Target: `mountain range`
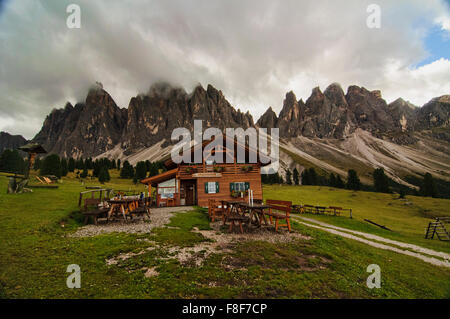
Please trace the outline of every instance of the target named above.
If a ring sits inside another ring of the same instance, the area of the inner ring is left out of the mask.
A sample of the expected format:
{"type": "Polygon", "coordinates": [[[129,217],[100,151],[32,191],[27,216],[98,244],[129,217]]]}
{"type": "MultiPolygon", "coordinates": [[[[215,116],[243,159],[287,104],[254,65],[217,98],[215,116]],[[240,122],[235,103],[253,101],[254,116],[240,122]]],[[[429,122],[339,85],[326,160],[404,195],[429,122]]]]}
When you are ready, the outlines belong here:
{"type": "MultiPolygon", "coordinates": [[[[195,118],[203,120],[203,127],[215,127],[222,129],[229,127],[249,127],[280,128],[281,173],[296,166],[299,171],[311,167],[345,176],[347,169],[354,168],[359,172],[363,182],[369,182],[374,167],[382,167],[394,181],[412,187],[411,177],[419,177],[427,171],[441,179],[450,181],[450,94],[435,98],[419,108],[400,98],[389,104],[383,99],[380,91],[370,91],[360,86],[350,86],[345,93],[338,83],[331,84],[322,92],[319,87],[313,89],[311,95],[306,101],[298,100],[293,91],[286,94],[281,112],[277,115],[271,107],[255,123],[251,114],[236,110],[226,99],[221,91],[208,84],[206,89],[199,85],[190,93],[181,88],[165,83],[154,84],[147,93],[132,97],[127,108],[120,108],[98,82],[88,93],[85,101],[74,105],[67,103],[63,109],[54,109],[46,118],[40,131],[32,140],[43,145],[48,152],[67,157],[103,157],[127,159],[133,164],[141,160],[157,160],[169,154],[172,144],[170,139],[173,128],[184,127],[192,130],[195,118]]],[[[0,136],[0,150],[17,147],[26,142],[24,138],[2,132],[0,136]]]]}

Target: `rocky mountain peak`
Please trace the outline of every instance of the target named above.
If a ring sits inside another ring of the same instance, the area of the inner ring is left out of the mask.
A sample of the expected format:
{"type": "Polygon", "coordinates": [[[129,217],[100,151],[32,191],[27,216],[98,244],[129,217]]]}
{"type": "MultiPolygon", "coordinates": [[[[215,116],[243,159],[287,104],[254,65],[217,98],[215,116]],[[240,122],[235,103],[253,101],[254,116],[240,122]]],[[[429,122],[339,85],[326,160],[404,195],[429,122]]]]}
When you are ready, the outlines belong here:
{"type": "Polygon", "coordinates": [[[18,148],[19,147],[24,145],[28,142],[23,136],[19,135],[12,135],[6,132],[1,131],[0,134],[0,152],[1,154],[4,150],[9,149],[13,150],[18,148]]]}
{"type": "Polygon", "coordinates": [[[416,129],[429,129],[435,127],[442,127],[450,125],[450,95],[445,95],[440,97],[432,99],[430,102],[426,103],[423,107],[418,109],[417,112],[416,129]]]}
{"type": "Polygon", "coordinates": [[[272,107],[269,107],[266,111],[259,119],[257,122],[257,126],[263,128],[273,128],[278,127],[278,119],[276,114],[273,110],[272,107]]]}

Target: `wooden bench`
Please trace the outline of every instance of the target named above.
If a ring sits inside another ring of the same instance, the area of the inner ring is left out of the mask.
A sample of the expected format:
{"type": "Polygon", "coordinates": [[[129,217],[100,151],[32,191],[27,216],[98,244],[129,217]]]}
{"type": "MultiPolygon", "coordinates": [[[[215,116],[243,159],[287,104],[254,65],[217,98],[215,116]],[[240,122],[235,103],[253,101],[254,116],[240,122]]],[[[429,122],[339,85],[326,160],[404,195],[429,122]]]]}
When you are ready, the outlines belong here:
{"type": "Polygon", "coordinates": [[[336,216],[340,216],[343,211],[343,208],[341,207],[330,206],[328,209],[329,212],[334,214],[336,216]]]}
{"type": "Polygon", "coordinates": [[[90,216],[91,218],[92,216],[95,225],[99,224],[98,223],[98,219],[101,218],[107,217],[108,209],[109,208],[99,208],[99,204],[101,203],[101,199],[90,198],[88,198],[84,200],[84,211],[81,213],[85,216],[84,223],[87,224],[90,216]]]}
{"type": "Polygon", "coordinates": [[[290,221],[290,215],[292,208],[292,202],[288,201],[272,200],[267,200],[266,203],[270,207],[268,212],[265,212],[265,215],[268,215],[272,224],[272,219],[275,219],[275,231],[277,231],[279,227],[287,227],[290,233],[291,230],[290,221]],[[287,224],[279,224],[279,220],[285,220],[287,224]]]}
{"type": "Polygon", "coordinates": [[[249,217],[239,215],[235,213],[232,214],[231,214],[226,218],[228,219],[226,220],[230,222],[229,231],[232,232],[233,228],[236,224],[235,224],[236,222],[239,226],[240,230],[241,233],[245,233],[243,231],[243,223],[249,223],[249,217]]]}
{"type": "Polygon", "coordinates": [[[304,205],[303,206],[303,212],[306,213],[314,213],[315,209],[315,206],[306,204],[304,205]]]}
{"type": "Polygon", "coordinates": [[[151,198],[145,198],[139,201],[139,205],[136,209],[131,212],[131,215],[135,215],[142,216],[144,215],[148,217],[149,220],[151,211],[150,206],[151,208],[151,198]]]}
{"type": "Polygon", "coordinates": [[[95,225],[99,224],[98,223],[98,219],[101,218],[107,218],[108,209],[103,208],[99,208],[99,209],[87,211],[88,212],[83,212],[84,218],[85,216],[84,224],[87,224],[90,216],[91,218],[92,216],[95,225]]]}

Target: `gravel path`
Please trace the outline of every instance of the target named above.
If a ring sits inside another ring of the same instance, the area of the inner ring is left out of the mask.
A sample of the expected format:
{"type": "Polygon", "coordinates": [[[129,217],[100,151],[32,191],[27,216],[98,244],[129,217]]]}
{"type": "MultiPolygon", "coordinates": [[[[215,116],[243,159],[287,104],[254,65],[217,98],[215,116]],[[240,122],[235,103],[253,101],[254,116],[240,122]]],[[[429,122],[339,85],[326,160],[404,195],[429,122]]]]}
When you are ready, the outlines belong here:
{"type": "Polygon", "coordinates": [[[74,233],[68,236],[71,237],[89,237],[96,236],[101,234],[117,232],[134,233],[149,233],[152,229],[161,227],[169,223],[171,217],[178,212],[184,212],[193,210],[193,207],[165,207],[163,208],[155,208],[151,209],[150,220],[140,219],[135,219],[135,220],[126,222],[122,221],[113,221],[106,224],[92,225],[87,225],[80,228],[74,233]]]}
{"type": "Polygon", "coordinates": [[[382,237],[335,226],[312,219],[301,217],[293,216],[293,219],[306,226],[326,231],[330,233],[361,242],[374,247],[414,257],[422,260],[425,262],[438,266],[450,268],[449,255],[441,252],[438,252],[418,246],[404,243],[388,239],[382,237]],[[399,248],[373,241],[374,239],[382,242],[391,244],[406,248],[412,249],[430,255],[444,258],[444,260],[438,259],[434,257],[429,257],[419,253],[408,250],[404,250],[399,248]],[[355,236],[356,234],[371,239],[370,240],[355,236]],[[311,223],[303,222],[307,221],[311,223]]]}

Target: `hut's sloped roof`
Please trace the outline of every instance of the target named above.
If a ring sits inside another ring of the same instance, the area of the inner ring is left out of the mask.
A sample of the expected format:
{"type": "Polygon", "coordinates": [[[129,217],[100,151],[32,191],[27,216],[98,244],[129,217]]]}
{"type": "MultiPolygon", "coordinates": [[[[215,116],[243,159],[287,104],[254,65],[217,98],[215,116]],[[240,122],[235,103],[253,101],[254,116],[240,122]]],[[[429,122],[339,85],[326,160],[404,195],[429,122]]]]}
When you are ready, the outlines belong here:
{"type": "Polygon", "coordinates": [[[39,144],[34,143],[30,143],[28,144],[27,144],[18,148],[19,150],[30,153],[47,153],[47,151],[39,144]]]}

